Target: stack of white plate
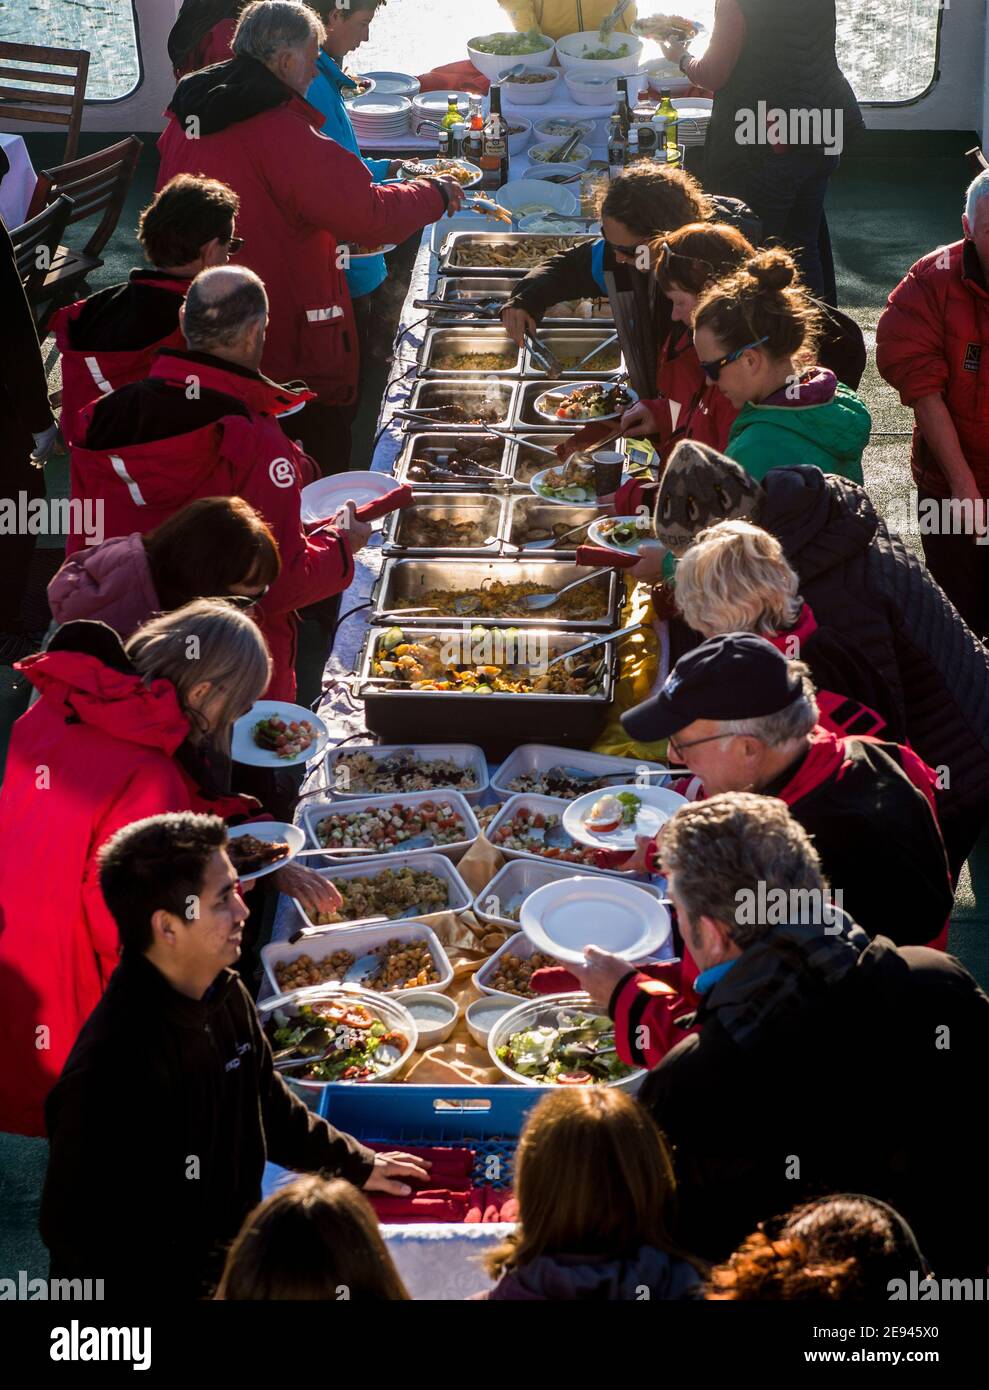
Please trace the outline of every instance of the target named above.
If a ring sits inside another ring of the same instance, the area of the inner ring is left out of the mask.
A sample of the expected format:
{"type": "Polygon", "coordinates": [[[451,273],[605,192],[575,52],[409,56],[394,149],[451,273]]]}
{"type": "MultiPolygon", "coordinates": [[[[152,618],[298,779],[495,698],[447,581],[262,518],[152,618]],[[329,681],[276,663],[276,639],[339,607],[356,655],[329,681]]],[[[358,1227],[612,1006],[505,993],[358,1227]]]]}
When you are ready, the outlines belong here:
{"type": "Polygon", "coordinates": [[[422,121],[427,120],[439,123],[448,111],[448,102],[451,97],[456,97],[458,109],[465,119],[469,113],[469,96],[466,92],[448,91],[433,91],[415,96],[412,101],[412,114],[413,126],[422,121]]]}
{"type": "Polygon", "coordinates": [[[358,141],[370,138],[396,137],[408,133],[413,104],[409,98],[395,95],[381,95],[374,92],[348,102],[348,111],[358,141]]]}
{"type": "Polygon", "coordinates": [[[411,98],[415,97],[420,92],[420,84],[419,79],[410,75],[391,71],[376,71],[359,74],[364,78],[370,78],[376,84],[374,89],[378,95],[396,95],[411,98]]]}
{"type": "Polygon", "coordinates": [[[686,148],[702,146],[705,141],[713,107],[713,99],[688,97],[673,99],[672,103],[679,113],[679,124],[678,139],[680,144],[686,148]]]}

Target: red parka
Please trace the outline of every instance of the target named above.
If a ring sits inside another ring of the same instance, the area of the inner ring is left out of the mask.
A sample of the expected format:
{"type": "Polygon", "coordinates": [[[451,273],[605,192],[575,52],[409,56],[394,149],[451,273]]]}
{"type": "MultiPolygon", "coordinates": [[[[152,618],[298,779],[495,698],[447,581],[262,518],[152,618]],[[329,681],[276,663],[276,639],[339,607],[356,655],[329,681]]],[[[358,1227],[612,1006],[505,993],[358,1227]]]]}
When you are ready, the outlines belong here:
{"type": "Polygon", "coordinates": [[[227,18],[214,25],[180,66],[175,68],[175,76],[179,78],[208,66],[229,60],[232,55],[232,42],[238,21],[233,18],[227,18]]]}
{"type": "MultiPolygon", "coordinates": [[[[283,431],[274,414],[312,395],[291,393],[260,376],[204,362],[203,355],[166,352],[154,363],[151,381],[168,383],[176,395],[176,411],[181,411],[190,378],[194,378],[201,392],[221,392],[247,406],[247,415],[230,414],[189,433],[106,449],[73,448],[71,458],[71,497],[102,499],[105,538],[147,533],[194,499],[217,496],[239,496],[257,510],[271,529],[281,552],[281,573],[262,602],[252,610],[268,642],[274,668],[268,698],[294,700],[295,691],[296,609],[343,591],[353,579],[353,560],[347,536],[331,528],[308,537],[301,521],[300,489],[318,476],[315,464],[283,431]]],[[[87,439],[97,411],[113,410],[113,396],[82,411],[83,439],[87,439]]],[[[67,552],[73,554],[83,544],[83,536],[69,536],[67,552]]]]}
{"type": "MultiPolygon", "coordinates": [[[[917,262],[889,296],[888,306],[878,321],[876,343],[877,366],[882,377],[900,393],[902,403],[910,408],[927,395],[942,394],[957,431],[961,449],[983,495],[989,497],[989,293],[974,243],[964,240],[931,253],[917,262]]],[[[919,488],[937,496],[950,496],[950,485],[917,426],[913,435],[912,472],[919,488]]]]}
{"type": "Polygon", "coordinates": [[[275,380],[303,379],[326,404],[350,404],[356,399],[359,357],[352,304],[337,249],[339,241],[371,247],[400,242],[445,213],[446,199],[439,186],[425,181],[377,187],[361,159],[319,132],[325,116],[252,59],[240,58],[186,77],[176,91],[158,147],[161,157],[158,189],[180,172],[220,178],[239,195],[238,233],[245,243],[235,262],[252,268],[265,283],[270,303],[270,318],[262,367],[275,380]]]}
{"type": "Polygon", "coordinates": [[[146,378],[155,359],[162,350],[172,348],[181,349],[186,345],[178,325],[178,312],[189,286],[190,280],[165,277],[157,272],[134,272],[127,287],[115,287],[61,308],[52,318],[51,329],[61,356],[62,387],[61,432],[68,445],[76,442],[80,431],[79,416],[86,405],[120,387],[146,378]],[[97,300],[120,295],[121,291],[139,289],[175,300],[175,324],[166,335],[140,347],[111,350],[86,345],[85,335],[80,333],[80,319],[95,307],[97,300]]]}
{"type": "Polygon", "coordinates": [[[650,409],[660,425],[652,439],[664,463],[675,444],[682,439],[697,440],[724,453],[730,431],[738,412],[714,383],[707,380],[700,366],[691,333],[683,325],[675,323],[660,349],[656,382],[658,398],[642,402],[650,409]]]}
{"type": "Polygon", "coordinates": [[[42,697],[14,723],[0,798],[0,1052],[0,1131],[44,1135],[42,1105],[83,1025],[118,962],[118,935],[99,888],[96,854],[101,845],[123,826],[150,815],[189,810],[241,817],[252,814],[255,803],[239,796],[206,801],[174,756],[190,730],[173,685],[164,679],[145,685],[138,675],[117,670],[87,652],[62,650],[35,655],[16,665],[42,697]]]}

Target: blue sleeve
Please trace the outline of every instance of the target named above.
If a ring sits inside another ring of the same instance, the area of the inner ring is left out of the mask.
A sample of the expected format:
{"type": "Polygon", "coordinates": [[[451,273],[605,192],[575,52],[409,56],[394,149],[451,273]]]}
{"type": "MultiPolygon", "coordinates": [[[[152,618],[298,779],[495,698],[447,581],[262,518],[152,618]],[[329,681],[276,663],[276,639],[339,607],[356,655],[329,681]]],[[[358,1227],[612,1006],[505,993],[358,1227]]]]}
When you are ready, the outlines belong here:
{"type": "Polygon", "coordinates": [[[387,178],[389,167],[391,161],[387,159],[367,158],[362,156],[365,165],[371,174],[374,183],[378,183],[387,178]]]}
{"type": "Polygon", "coordinates": [[[604,238],[598,240],[593,244],[591,254],[591,270],[594,280],[600,287],[603,296],[607,296],[607,289],[604,277],[604,260],[606,245],[604,238]]]}

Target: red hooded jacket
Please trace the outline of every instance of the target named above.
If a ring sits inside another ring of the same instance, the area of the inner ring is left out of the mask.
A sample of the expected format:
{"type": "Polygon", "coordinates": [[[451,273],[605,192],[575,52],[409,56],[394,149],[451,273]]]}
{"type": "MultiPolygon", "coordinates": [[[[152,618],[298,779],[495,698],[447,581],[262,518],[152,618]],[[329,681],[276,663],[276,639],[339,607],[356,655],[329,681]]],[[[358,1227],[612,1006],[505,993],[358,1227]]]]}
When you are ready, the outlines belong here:
{"type": "Polygon", "coordinates": [[[234,18],[228,18],[220,21],[212,27],[180,66],[174,69],[177,79],[211,65],[224,62],[232,57],[232,42],[238,21],[234,18]]]}
{"type": "MultiPolygon", "coordinates": [[[[147,533],[191,501],[211,496],[239,496],[256,509],[271,529],[281,552],[281,573],[261,603],[251,610],[268,641],[274,668],[268,698],[294,700],[295,690],[296,609],[343,591],[353,579],[354,563],[346,536],[331,528],[308,537],[300,517],[300,489],[318,476],[314,462],[286,436],[274,415],[312,394],[287,391],[259,375],[232,368],[203,354],[163,352],[151,370],[151,382],[174,390],[176,415],[184,406],[189,379],[195,379],[202,393],[217,392],[248,408],[246,415],[230,413],[189,433],[101,450],[77,445],[71,455],[71,491],[73,499],[99,498],[103,504],[103,532],[107,538],[147,533]]],[[[85,408],[81,417],[84,442],[92,432],[98,415],[119,412],[132,394],[138,406],[144,383],[130,386],[85,408]]],[[[83,545],[82,536],[69,536],[66,552],[71,555],[83,545]]]]}
{"type": "MultiPolygon", "coordinates": [[[[989,369],[989,291],[974,244],[966,240],[936,250],[916,263],[889,296],[888,305],[877,323],[876,358],[880,375],[899,392],[902,403],[910,408],[927,395],[942,394],[958,435],[960,447],[984,496],[989,496],[989,391],[986,386],[989,369]]],[[[917,426],[913,434],[912,471],[919,488],[938,496],[950,496],[951,487],[917,426]]]]}
{"type": "Polygon", "coordinates": [[[220,178],[239,195],[238,233],[246,244],[235,260],[253,269],[265,283],[271,308],[263,365],[266,374],[278,380],[303,379],[327,405],[348,404],[356,400],[359,354],[352,304],[337,252],[338,241],[370,247],[401,242],[444,213],[447,200],[437,185],[424,181],[377,187],[361,159],[319,132],[325,116],[252,59],[239,58],[188,76],[178,85],[158,147],[161,157],[158,189],[180,172],[220,178]]]}
{"type": "Polygon", "coordinates": [[[730,431],[738,412],[714,383],[707,380],[700,366],[691,334],[685,326],[677,323],[673,325],[659,352],[656,383],[659,398],[643,401],[660,423],[660,428],[651,438],[659,451],[661,463],[665,463],[674,445],[682,439],[691,439],[708,445],[724,453],[730,431]]]}
{"type": "Polygon", "coordinates": [[[0,1069],[0,1131],[44,1135],[42,1106],[84,1022],[95,1006],[118,959],[118,935],[99,888],[96,852],[117,830],[134,821],[164,812],[189,810],[241,817],[252,814],[254,803],[238,796],[206,801],[174,756],[190,730],[172,683],[159,679],[146,686],[138,675],[117,670],[87,652],[60,650],[30,657],[16,665],[42,697],[14,723],[0,798],[0,1045],[5,1064],[0,1069]]]}
{"type": "Polygon", "coordinates": [[[191,281],[165,276],[159,272],[133,272],[127,284],[110,288],[58,310],[50,323],[61,358],[62,382],[62,406],[60,422],[63,437],[70,446],[77,441],[81,427],[79,417],[84,407],[99,397],[128,384],[146,379],[160,351],[170,348],[182,349],[185,345],[178,323],[178,312],[191,281]],[[124,314],[137,306],[124,300],[132,301],[142,293],[145,300],[151,296],[162,305],[154,319],[169,318],[174,300],[174,326],[165,334],[149,342],[136,324],[137,331],[128,346],[109,350],[99,345],[99,340],[106,338],[105,312],[116,306],[124,314]],[[99,315],[101,321],[97,333],[87,332],[87,325],[99,315]]]}

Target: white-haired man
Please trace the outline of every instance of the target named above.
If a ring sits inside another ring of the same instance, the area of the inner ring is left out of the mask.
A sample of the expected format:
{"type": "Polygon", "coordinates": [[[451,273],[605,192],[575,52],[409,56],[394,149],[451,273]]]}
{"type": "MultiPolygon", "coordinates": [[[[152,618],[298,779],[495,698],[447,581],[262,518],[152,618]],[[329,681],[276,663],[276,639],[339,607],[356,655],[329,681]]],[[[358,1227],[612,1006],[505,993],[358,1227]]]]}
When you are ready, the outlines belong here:
{"type": "Polygon", "coordinates": [[[237,260],[259,273],[268,291],[271,315],[263,365],[267,374],[280,382],[301,377],[319,398],[293,422],[293,429],[326,473],[349,466],[351,421],[356,403],[359,351],[352,304],[344,273],[350,259],[340,244],[367,249],[398,242],[461,205],[463,192],[454,179],[421,180],[402,185],[376,186],[368,169],[356,155],[319,133],[324,117],[305,100],[326,29],[310,8],[283,0],[256,0],[242,12],[234,38],[234,59],[191,74],[179,83],[169,108],[169,120],[160,142],[160,186],[181,172],[223,179],[240,197],[238,232],[245,242],[237,260]]]}
{"type": "Polygon", "coordinates": [[[899,391],[903,404],[915,411],[912,468],[918,491],[922,540],[929,569],[976,634],[984,640],[989,634],[989,546],[986,542],[989,499],[989,393],[985,385],[989,361],[982,356],[989,341],[989,171],[982,172],[969,186],[962,222],[964,239],[934,251],[915,263],[891,295],[877,328],[877,364],[882,377],[899,391]]]}

